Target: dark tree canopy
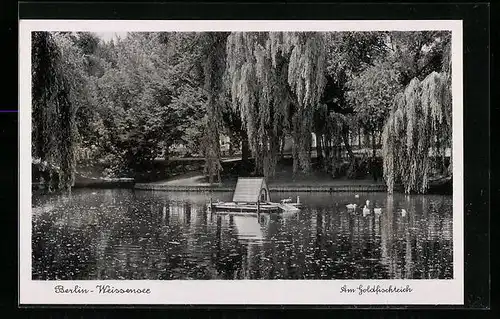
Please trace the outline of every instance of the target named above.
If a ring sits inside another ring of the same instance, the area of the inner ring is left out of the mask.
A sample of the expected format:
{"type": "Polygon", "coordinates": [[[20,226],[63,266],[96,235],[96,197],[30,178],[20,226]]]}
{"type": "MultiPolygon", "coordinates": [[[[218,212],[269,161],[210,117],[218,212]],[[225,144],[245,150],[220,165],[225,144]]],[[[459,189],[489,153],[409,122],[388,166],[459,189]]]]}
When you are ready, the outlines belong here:
{"type": "Polygon", "coordinates": [[[75,151],[78,134],[75,121],[77,111],[79,106],[86,101],[85,94],[85,78],[81,72],[82,68],[81,51],[72,45],[67,36],[63,34],[57,34],[53,35],[47,32],[33,32],[32,37],[32,59],[33,141],[33,156],[46,166],[51,166],[55,173],[48,182],[53,188],[66,190],[70,189],[74,182],[75,162],[75,151]]]}
{"type": "Polygon", "coordinates": [[[205,160],[205,172],[210,182],[221,181],[222,162],[221,136],[229,136],[232,148],[240,149],[243,162],[251,156],[255,159],[255,175],[274,176],[287,138],[292,140],[293,173],[309,174],[316,166],[334,177],[341,175],[340,167],[348,161],[348,177],[355,176],[358,165],[351,139],[369,134],[375,159],[376,137],[381,138],[384,175],[390,191],[400,184],[408,191],[427,191],[437,153],[442,157],[451,144],[451,92],[450,66],[451,34],[443,31],[420,31],[416,32],[164,32],[130,32],[124,37],[106,41],[91,32],[33,32],[33,158],[53,167],[52,185],[56,188],[70,189],[80,160],[106,166],[105,174],[112,176],[127,176],[150,166],[158,156],[168,159],[172,151],[182,145],[191,156],[202,156],[205,160]],[[316,163],[313,157],[313,135],[316,142],[316,163]]]}

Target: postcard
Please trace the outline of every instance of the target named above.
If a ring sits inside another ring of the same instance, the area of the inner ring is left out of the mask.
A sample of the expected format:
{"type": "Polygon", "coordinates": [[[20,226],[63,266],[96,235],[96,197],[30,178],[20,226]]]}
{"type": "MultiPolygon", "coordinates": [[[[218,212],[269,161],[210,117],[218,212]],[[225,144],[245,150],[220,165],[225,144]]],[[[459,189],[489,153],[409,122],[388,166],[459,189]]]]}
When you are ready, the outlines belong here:
{"type": "Polygon", "coordinates": [[[20,179],[19,246],[20,304],[233,305],[460,305],[464,304],[463,183],[463,124],[462,21],[454,20],[265,20],[19,20],[20,91],[19,130],[20,179]]]}

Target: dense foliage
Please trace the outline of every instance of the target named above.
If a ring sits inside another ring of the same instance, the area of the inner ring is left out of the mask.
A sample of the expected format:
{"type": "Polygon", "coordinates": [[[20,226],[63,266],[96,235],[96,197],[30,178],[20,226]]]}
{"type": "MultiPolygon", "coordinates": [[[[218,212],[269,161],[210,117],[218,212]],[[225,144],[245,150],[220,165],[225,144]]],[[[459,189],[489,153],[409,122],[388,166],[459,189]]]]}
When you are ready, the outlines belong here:
{"type": "Polygon", "coordinates": [[[429,182],[431,166],[431,155],[439,154],[443,156],[446,149],[451,146],[451,107],[449,79],[446,73],[433,72],[421,81],[417,79],[412,80],[403,93],[399,93],[395,98],[394,109],[389,118],[384,129],[383,138],[384,170],[386,177],[389,192],[393,192],[394,185],[397,181],[402,184],[406,193],[414,192],[425,193],[429,186],[429,182]]]}
{"type": "MultiPolygon", "coordinates": [[[[392,112],[386,122],[383,133],[383,145],[384,173],[389,192],[393,192],[395,184],[401,184],[406,192],[426,193],[428,189],[433,166],[439,165],[439,169],[434,169],[436,175],[451,175],[451,152],[450,156],[450,164],[446,168],[444,159],[447,151],[452,146],[452,116],[450,50],[451,46],[449,39],[445,35],[440,38],[434,39],[433,43],[439,43],[439,51],[444,53],[436,69],[421,79],[417,77],[413,78],[403,91],[394,96],[392,112]]],[[[427,50],[432,52],[433,48],[427,50]]]]}
{"type": "Polygon", "coordinates": [[[319,102],[325,83],[324,73],[325,65],[325,40],[323,34],[293,33],[240,33],[231,33],[227,41],[227,71],[226,76],[231,95],[233,108],[240,116],[248,137],[251,151],[256,160],[257,172],[266,176],[273,175],[278,158],[280,145],[285,133],[291,133],[294,141],[294,173],[299,167],[304,171],[310,170],[310,159],[309,155],[311,142],[313,107],[319,102]]]}
{"type": "Polygon", "coordinates": [[[60,34],[53,35],[46,32],[33,32],[32,37],[32,57],[33,71],[32,80],[33,120],[32,124],[33,154],[34,159],[42,163],[50,172],[50,176],[46,181],[50,188],[69,190],[74,182],[75,160],[75,150],[77,141],[76,114],[80,105],[86,102],[86,79],[82,71],[83,67],[83,62],[81,58],[82,53],[77,47],[73,46],[67,36],[60,34]]]}
{"type": "Polygon", "coordinates": [[[381,141],[385,178],[391,192],[395,185],[403,184],[406,191],[426,192],[437,155],[442,157],[451,142],[450,34],[445,32],[421,32],[338,32],[334,33],[286,32],[128,33],[126,37],[106,42],[90,32],[35,32],[33,36],[33,157],[56,168],[51,183],[55,188],[70,189],[77,165],[103,165],[108,176],[129,176],[135,172],[148,169],[157,157],[169,158],[174,150],[184,148],[187,156],[202,156],[205,160],[205,172],[210,182],[221,181],[221,136],[229,136],[232,152],[238,149],[244,162],[251,156],[255,159],[255,175],[272,176],[283,153],[286,139],[292,140],[293,173],[311,173],[314,136],[317,167],[334,177],[343,175],[342,163],[349,162],[348,176],[353,177],[360,168],[352,143],[356,140],[357,149],[370,148],[374,159],[381,141]]]}

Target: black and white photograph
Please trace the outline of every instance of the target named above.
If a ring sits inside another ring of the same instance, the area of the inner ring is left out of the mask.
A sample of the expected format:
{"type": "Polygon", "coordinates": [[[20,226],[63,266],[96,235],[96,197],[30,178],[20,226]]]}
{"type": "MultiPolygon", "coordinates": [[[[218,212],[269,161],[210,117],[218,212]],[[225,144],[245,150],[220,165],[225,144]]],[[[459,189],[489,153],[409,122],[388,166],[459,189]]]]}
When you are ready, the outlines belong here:
{"type": "MultiPolygon", "coordinates": [[[[85,291],[99,293],[140,289],[138,283],[152,283],[157,286],[189,282],[209,291],[212,284],[260,288],[252,296],[266,295],[266,283],[273,283],[268,294],[280,292],[279,283],[332,283],[330,300],[377,291],[367,298],[410,298],[433,298],[430,282],[442,283],[442,292],[456,286],[458,294],[449,293],[448,298],[462,298],[462,217],[460,212],[461,170],[461,120],[461,69],[457,38],[461,23],[415,21],[415,25],[361,23],[350,29],[339,22],[328,27],[279,29],[245,28],[245,23],[226,22],[217,32],[203,26],[175,29],[175,23],[148,29],[136,23],[119,29],[111,22],[86,28],[66,26],[26,28],[24,75],[28,105],[24,104],[26,153],[24,159],[31,168],[31,186],[24,198],[32,213],[26,215],[25,258],[30,285],[45,284],[48,294],[85,291]]],[[[291,299],[297,303],[301,291],[293,290],[291,299]]]]}

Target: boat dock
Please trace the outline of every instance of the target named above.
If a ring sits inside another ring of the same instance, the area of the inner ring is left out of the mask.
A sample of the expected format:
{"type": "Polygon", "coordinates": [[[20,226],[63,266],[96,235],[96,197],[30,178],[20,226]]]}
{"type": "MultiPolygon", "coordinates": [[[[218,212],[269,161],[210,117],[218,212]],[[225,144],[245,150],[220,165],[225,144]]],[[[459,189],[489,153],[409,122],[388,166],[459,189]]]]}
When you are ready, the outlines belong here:
{"type": "Polygon", "coordinates": [[[213,212],[238,213],[242,214],[245,213],[265,213],[287,211],[298,211],[300,206],[299,197],[297,197],[297,203],[291,203],[291,198],[283,200],[279,203],[275,202],[271,202],[269,189],[264,178],[239,178],[231,202],[219,202],[213,203],[211,199],[207,207],[213,212]]]}
{"type": "Polygon", "coordinates": [[[209,207],[212,211],[223,212],[241,212],[239,213],[248,212],[275,212],[281,210],[280,206],[273,203],[265,203],[249,204],[243,203],[225,202],[223,203],[209,203],[209,207]]]}

